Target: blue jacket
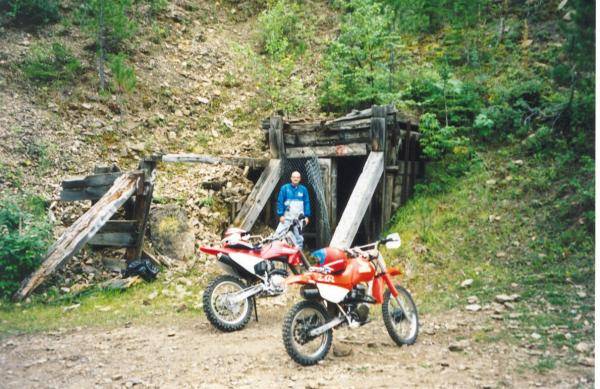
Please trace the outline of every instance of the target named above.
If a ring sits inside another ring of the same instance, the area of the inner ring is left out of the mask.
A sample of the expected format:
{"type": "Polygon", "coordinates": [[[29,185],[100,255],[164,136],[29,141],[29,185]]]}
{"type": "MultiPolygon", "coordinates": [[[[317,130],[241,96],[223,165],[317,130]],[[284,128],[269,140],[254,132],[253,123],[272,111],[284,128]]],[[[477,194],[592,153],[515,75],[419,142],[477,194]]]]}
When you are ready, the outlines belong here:
{"type": "Polygon", "coordinates": [[[282,216],[288,210],[298,207],[302,207],[304,216],[309,217],[311,216],[311,212],[309,194],[307,188],[300,184],[295,187],[290,183],[289,183],[282,186],[279,192],[277,202],[277,215],[282,216]]]}

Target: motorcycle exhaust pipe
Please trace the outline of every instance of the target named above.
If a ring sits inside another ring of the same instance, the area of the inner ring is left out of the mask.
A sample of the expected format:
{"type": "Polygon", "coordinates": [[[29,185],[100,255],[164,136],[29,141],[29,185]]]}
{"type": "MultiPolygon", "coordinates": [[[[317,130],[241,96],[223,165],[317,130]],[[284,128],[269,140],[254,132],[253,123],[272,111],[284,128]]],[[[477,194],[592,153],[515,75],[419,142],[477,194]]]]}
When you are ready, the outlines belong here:
{"type": "Polygon", "coordinates": [[[346,318],[342,317],[339,316],[327,323],[310,331],[309,334],[311,336],[317,336],[331,329],[344,322],[346,318]]]}
{"type": "Polygon", "coordinates": [[[303,298],[308,300],[311,299],[319,298],[320,296],[319,290],[316,288],[305,288],[301,289],[301,295],[303,298]]]}

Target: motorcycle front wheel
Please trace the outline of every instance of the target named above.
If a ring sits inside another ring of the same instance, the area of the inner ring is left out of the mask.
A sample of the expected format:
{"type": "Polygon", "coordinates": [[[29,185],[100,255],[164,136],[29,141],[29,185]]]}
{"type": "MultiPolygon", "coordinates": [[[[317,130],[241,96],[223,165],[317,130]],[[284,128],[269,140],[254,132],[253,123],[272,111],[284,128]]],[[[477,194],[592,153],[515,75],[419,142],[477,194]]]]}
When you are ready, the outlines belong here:
{"type": "Polygon", "coordinates": [[[331,347],[333,336],[331,329],[317,336],[311,336],[310,331],[327,323],[330,319],[326,308],[320,303],[313,301],[303,300],[293,306],[284,318],[282,335],[285,348],[292,359],[301,365],[306,366],[313,365],[324,359],[331,347]]]}
{"type": "Polygon", "coordinates": [[[221,275],[211,282],[205,290],[203,297],[203,308],[207,318],[213,326],[222,331],[229,332],[239,330],[245,327],[249,321],[251,316],[251,299],[247,298],[240,302],[234,303],[227,298],[241,291],[246,287],[244,282],[239,278],[229,275],[221,275]]]}
{"type": "Polygon", "coordinates": [[[417,308],[410,294],[406,289],[399,285],[394,285],[398,293],[397,299],[393,297],[389,289],[385,291],[382,307],[383,320],[386,328],[390,336],[399,346],[406,345],[410,345],[415,343],[418,335],[419,326],[417,308]]]}

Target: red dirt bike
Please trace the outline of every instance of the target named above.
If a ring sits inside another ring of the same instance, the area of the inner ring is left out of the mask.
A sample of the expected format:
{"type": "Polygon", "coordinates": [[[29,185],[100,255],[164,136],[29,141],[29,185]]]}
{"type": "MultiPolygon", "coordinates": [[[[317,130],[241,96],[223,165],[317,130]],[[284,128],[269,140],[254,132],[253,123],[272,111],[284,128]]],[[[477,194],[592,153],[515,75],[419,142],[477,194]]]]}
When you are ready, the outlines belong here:
{"type": "Polygon", "coordinates": [[[391,277],[401,274],[399,270],[387,267],[381,254],[378,249],[379,244],[386,243],[387,248],[396,248],[400,246],[400,237],[396,234],[391,234],[386,239],[363,246],[356,247],[346,251],[329,247],[312,253],[321,266],[311,267],[307,273],[288,277],[287,284],[302,284],[301,293],[304,300],[294,305],[285,317],[283,325],[283,341],[287,352],[293,360],[304,366],[313,365],[325,358],[331,346],[334,328],[344,325],[354,328],[369,323],[369,304],[382,304],[383,321],[390,336],[399,346],[414,344],[417,338],[419,325],[417,309],[409,292],[398,284],[393,283],[391,277]]]}
{"type": "Polygon", "coordinates": [[[200,251],[217,257],[217,263],[227,274],[219,276],[210,283],[203,293],[203,309],[208,319],[217,329],[227,332],[239,330],[245,327],[249,321],[252,313],[251,303],[253,303],[256,317],[257,315],[255,298],[281,295],[286,289],[285,278],[289,275],[289,271],[298,275],[302,266],[306,271],[310,266],[308,261],[299,247],[295,245],[292,232],[295,227],[301,231],[304,226],[304,219],[301,215],[292,221],[287,229],[263,239],[259,236],[252,236],[246,231],[236,228],[230,228],[225,232],[221,247],[200,247],[200,251]],[[258,244],[251,243],[258,240],[258,244]]]}

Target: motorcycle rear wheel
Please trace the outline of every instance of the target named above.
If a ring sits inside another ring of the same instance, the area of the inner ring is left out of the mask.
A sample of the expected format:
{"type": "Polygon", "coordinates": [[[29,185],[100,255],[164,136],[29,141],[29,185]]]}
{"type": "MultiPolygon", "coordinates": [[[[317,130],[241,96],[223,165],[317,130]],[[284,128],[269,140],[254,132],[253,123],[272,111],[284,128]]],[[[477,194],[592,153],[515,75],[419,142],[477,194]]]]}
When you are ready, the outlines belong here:
{"type": "Polygon", "coordinates": [[[321,326],[327,323],[330,319],[329,315],[325,307],[320,303],[313,301],[303,300],[293,306],[284,319],[282,332],[284,345],[287,352],[293,360],[301,365],[306,366],[314,365],[326,357],[331,347],[333,336],[332,330],[330,329],[322,334],[315,337],[311,337],[307,334],[310,330],[321,326]],[[314,351],[308,351],[303,349],[310,344],[317,347],[314,351]]]}
{"type": "Polygon", "coordinates": [[[382,307],[383,320],[389,335],[399,346],[406,345],[411,345],[415,343],[418,335],[419,324],[417,308],[409,292],[397,283],[395,287],[398,292],[398,300],[400,300],[400,305],[391,294],[389,289],[385,291],[382,307]]]}
{"type": "Polygon", "coordinates": [[[205,290],[203,296],[203,309],[209,322],[218,329],[224,332],[230,332],[240,330],[246,326],[250,319],[252,311],[251,298],[246,299],[234,306],[229,306],[225,300],[226,295],[238,292],[246,288],[245,283],[239,278],[229,275],[221,275],[211,282],[205,290]]]}

